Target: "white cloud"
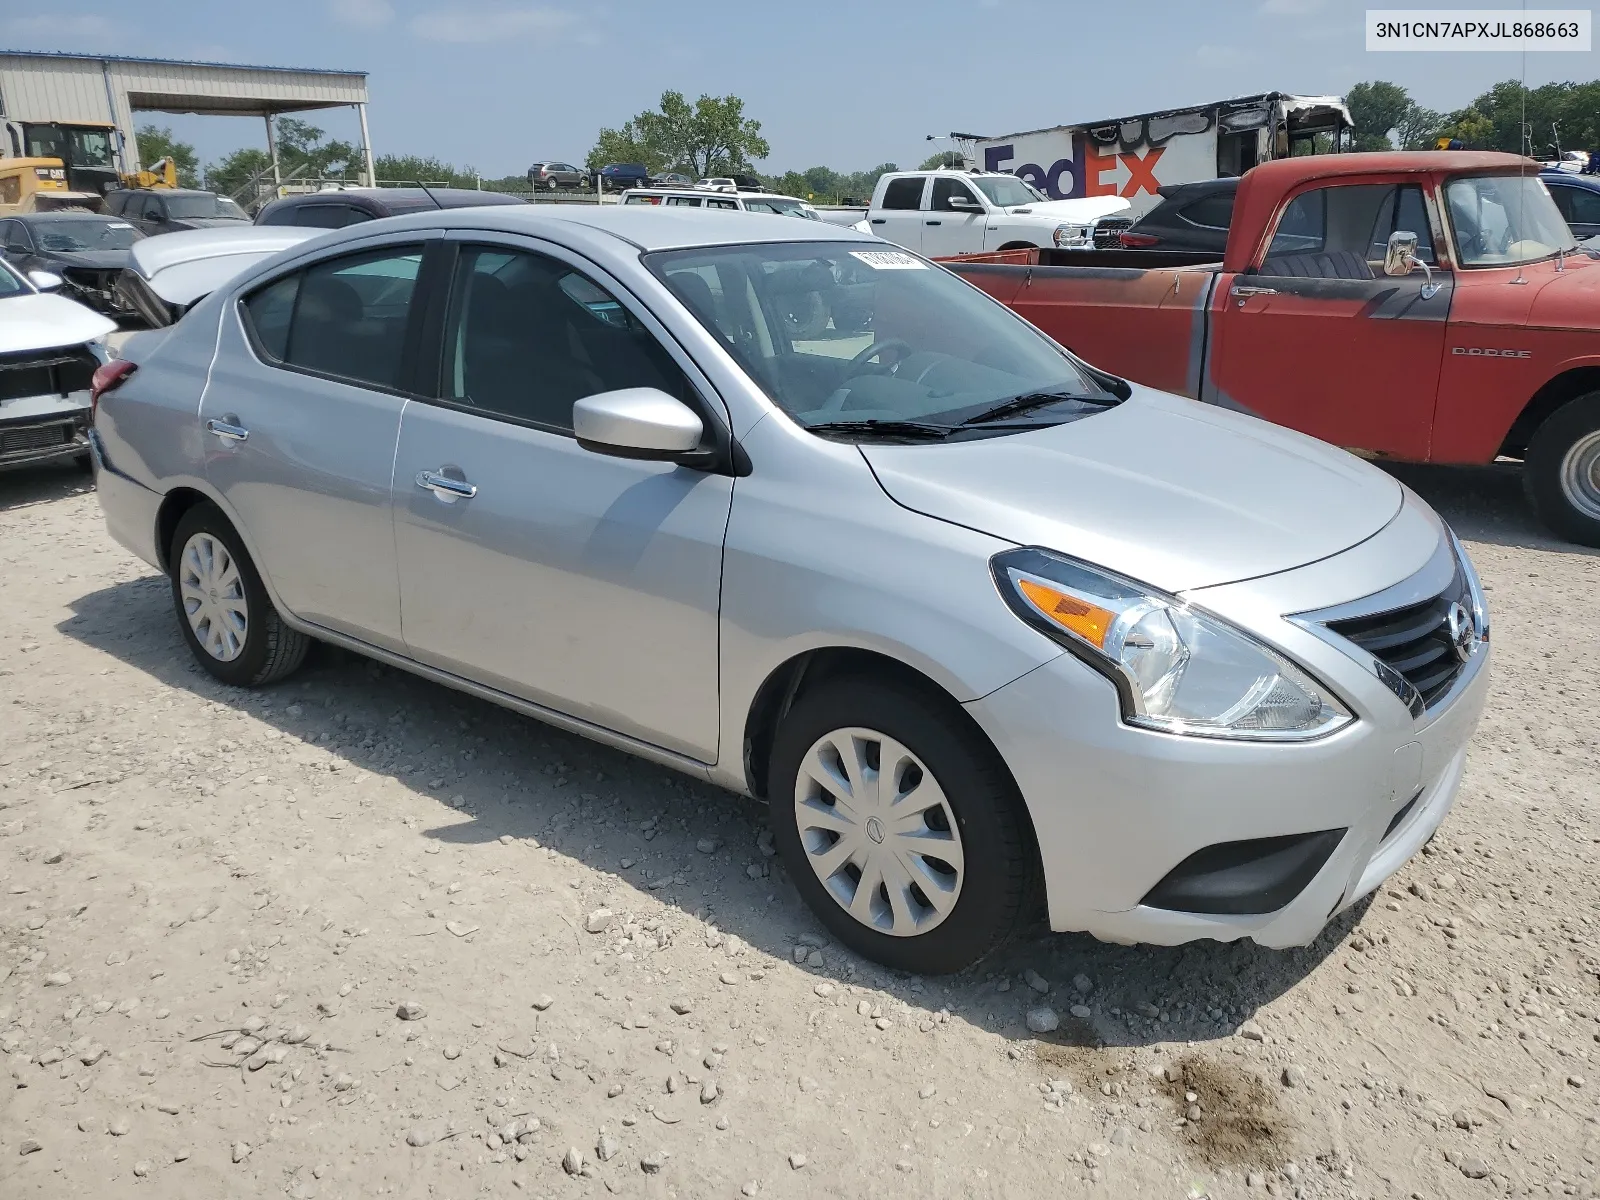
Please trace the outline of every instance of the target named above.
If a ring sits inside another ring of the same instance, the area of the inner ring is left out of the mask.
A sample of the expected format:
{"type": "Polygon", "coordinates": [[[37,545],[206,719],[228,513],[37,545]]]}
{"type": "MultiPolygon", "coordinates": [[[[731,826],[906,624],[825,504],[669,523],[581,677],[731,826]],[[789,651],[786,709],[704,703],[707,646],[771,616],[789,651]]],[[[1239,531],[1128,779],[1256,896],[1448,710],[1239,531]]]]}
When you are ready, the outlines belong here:
{"type": "Polygon", "coordinates": [[[456,7],[420,14],[411,21],[411,30],[417,37],[427,40],[462,44],[495,42],[522,39],[552,40],[579,33],[581,21],[578,15],[564,10],[534,6],[515,6],[498,8],[456,7]]]}
{"type": "Polygon", "coordinates": [[[79,15],[47,14],[20,18],[6,23],[7,38],[17,43],[49,41],[53,43],[48,49],[72,50],[85,49],[90,47],[60,45],[63,39],[96,40],[103,42],[119,35],[119,26],[103,16],[86,14],[79,15]]]}
{"type": "Polygon", "coordinates": [[[385,26],[393,19],[394,9],[389,0],[334,0],[332,11],[334,18],[342,24],[363,29],[376,29],[385,26]]]}

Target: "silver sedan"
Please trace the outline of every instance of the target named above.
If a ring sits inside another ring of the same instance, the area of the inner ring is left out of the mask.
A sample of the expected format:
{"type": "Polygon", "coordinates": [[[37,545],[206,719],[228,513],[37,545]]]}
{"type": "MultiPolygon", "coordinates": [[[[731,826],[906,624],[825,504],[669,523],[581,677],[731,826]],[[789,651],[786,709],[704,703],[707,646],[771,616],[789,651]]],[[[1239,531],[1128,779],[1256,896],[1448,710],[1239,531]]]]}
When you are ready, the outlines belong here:
{"type": "Polygon", "coordinates": [[[263,687],[295,671],[313,638],[337,644],[767,802],[787,875],[840,941],[887,964],[924,973],[966,968],[1044,906],[1052,927],[1128,942],[1251,937],[1269,946],[1301,945],[1405,862],[1446,818],[1488,684],[1488,617],[1470,561],[1436,514],[1398,482],[1339,450],[1251,418],[1140,388],[1089,367],[988,297],[923,259],[843,228],[675,208],[480,208],[418,214],[326,234],[246,270],[161,332],[137,335],[98,379],[93,437],[102,505],[112,534],[170,577],[177,623],[200,665],[227,684],[263,687]]]}

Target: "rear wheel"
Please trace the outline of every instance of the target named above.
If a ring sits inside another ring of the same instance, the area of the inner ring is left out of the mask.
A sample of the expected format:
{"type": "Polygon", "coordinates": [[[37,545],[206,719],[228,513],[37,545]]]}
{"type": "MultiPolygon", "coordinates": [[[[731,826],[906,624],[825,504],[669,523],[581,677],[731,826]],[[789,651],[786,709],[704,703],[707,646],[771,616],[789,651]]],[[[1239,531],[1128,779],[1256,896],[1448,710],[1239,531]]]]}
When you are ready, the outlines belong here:
{"type": "Polygon", "coordinates": [[[239,687],[261,686],[288,676],[301,665],[312,640],[282,622],[235,530],[217,506],[203,502],[183,514],[174,533],[169,554],[173,598],[181,632],[200,665],[220,681],[239,687]]]}
{"type": "Polygon", "coordinates": [[[1002,945],[1026,914],[1035,861],[1015,787],[997,753],[955,707],[898,682],[848,678],[822,684],[799,699],[778,730],[771,760],[769,794],[774,840],[801,895],[833,933],[854,951],[898,969],[930,974],[960,971],[1002,945]]]}
{"type": "Polygon", "coordinates": [[[1580,544],[1600,547],[1600,392],[1593,392],[1572,400],[1552,414],[1536,431],[1525,456],[1524,484],[1533,507],[1547,526],[1567,539],[1580,544]]]}

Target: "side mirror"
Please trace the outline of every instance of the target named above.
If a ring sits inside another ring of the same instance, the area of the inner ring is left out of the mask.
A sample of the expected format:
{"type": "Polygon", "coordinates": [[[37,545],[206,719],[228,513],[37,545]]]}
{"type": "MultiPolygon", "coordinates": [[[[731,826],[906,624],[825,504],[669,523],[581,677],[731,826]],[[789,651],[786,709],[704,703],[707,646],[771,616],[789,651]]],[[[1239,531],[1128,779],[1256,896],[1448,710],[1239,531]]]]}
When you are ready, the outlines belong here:
{"type": "Polygon", "coordinates": [[[31,270],[26,273],[33,285],[41,291],[54,291],[64,286],[64,278],[54,273],[42,270],[31,270]]]}
{"type": "Polygon", "coordinates": [[[698,449],[703,433],[702,420],[681,401],[655,388],[631,388],[601,393],[578,400],[573,407],[573,429],[579,445],[592,452],[614,457],[671,462],[698,449]]]}
{"type": "Polygon", "coordinates": [[[976,213],[985,211],[981,204],[969,197],[956,196],[949,199],[949,207],[955,211],[976,213]]]}
{"type": "Polygon", "coordinates": [[[1385,276],[1405,276],[1410,274],[1417,262],[1416,251],[1418,244],[1418,235],[1414,232],[1396,231],[1391,234],[1387,244],[1383,268],[1385,276]]]}

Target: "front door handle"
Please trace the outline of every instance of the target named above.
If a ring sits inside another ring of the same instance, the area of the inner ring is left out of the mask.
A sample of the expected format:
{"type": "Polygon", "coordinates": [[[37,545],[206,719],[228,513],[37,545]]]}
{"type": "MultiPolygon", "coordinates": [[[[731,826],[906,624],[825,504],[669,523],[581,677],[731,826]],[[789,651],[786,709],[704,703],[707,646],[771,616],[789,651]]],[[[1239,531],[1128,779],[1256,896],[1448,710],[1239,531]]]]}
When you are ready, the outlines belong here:
{"type": "Polygon", "coordinates": [[[926,220],[924,224],[931,226],[937,226],[942,224],[942,220],[926,220]]]}
{"type": "Polygon", "coordinates": [[[230,413],[221,418],[207,419],[206,426],[207,431],[217,436],[225,441],[242,442],[246,441],[249,435],[248,429],[240,424],[236,415],[230,413]]]}
{"type": "Polygon", "coordinates": [[[880,225],[886,223],[886,218],[871,218],[869,223],[876,225],[880,225]]]}
{"type": "Polygon", "coordinates": [[[462,479],[453,478],[438,471],[420,471],[416,477],[416,485],[420,488],[431,491],[438,500],[447,503],[453,503],[458,499],[472,499],[478,492],[477,486],[462,479]]]}
{"type": "Polygon", "coordinates": [[[1275,295],[1279,294],[1277,290],[1272,288],[1234,284],[1230,293],[1234,298],[1240,299],[1262,295],[1275,295]]]}

